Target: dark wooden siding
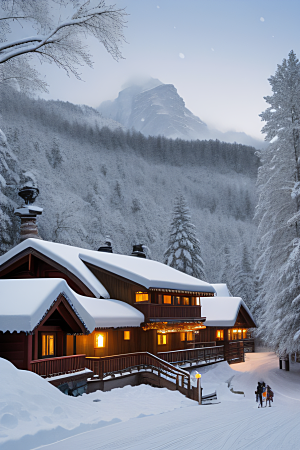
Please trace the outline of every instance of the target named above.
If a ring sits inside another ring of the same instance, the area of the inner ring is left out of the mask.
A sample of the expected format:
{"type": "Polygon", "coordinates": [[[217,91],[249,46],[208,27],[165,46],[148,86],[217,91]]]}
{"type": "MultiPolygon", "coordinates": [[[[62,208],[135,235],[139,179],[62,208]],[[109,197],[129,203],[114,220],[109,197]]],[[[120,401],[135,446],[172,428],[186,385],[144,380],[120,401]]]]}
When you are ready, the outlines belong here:
{"type": "Polygon", "coordinates": [[[28,347],[27,345],[28,339],[25,333],[21,332],[22,333],[13,332],[15,333],[4,332],[6,333],[0,332],[0,357],[8,360],[12,363],[19,369],[26,370],[28,364],[27,360],[28,356],[27,353],[28,347]]]}
{"type": "MultiPolygon", "coordinates": [[[[86,265],[100,282],[101,282],[108,292],[111,298],[121,300],[126,302],[134,306],[135,300],[135,293],[139,291],[146,292],[148,291],[145,287],[130,281],[124,278],[99,268],[88,263],[85,263],[86,265]]],[[[149,295],[149,301],[150,299],[150,293],[149,295]]]]}

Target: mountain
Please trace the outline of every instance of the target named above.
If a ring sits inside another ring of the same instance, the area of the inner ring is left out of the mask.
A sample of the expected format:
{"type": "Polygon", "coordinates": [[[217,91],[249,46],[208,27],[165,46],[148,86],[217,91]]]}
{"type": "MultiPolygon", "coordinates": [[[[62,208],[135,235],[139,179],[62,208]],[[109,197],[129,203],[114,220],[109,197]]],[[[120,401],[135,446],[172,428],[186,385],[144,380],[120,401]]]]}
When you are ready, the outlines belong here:
{"type": "Polygon", "coordinates": [[[121,129],[116,122],[102,118],[100,113],[91,108],[62,102],[33,99],[14,91],[6,90],[0,93],[0,127],[5,135],[0,142],[0,155],[4,160],[0,168],[0,188],[9,207],[4,213],[10,218],[6,221],[14,237],[3,235],[3,222],[0,227],[0,242],[2,233],[3,243],[0,253],[12,246],[18,240],[19,219],[13,217],[13,206],[22,204],[17,192],[21,180],[27,177],[41,190],[35,204],[44,208],[42,216],[38,218],[39,233],[43,239],[97,250],[108,234],[112,239],[114,252],[130,255],[133,243],[143,243],[149,247],[153,259],[163,262],[163,254],[167,247],[171,218],[175,196],[179,190],[184,194],[191,211],[191,219],[200,242],[208,281],[222,282],[234,277],[234,267],[242,261],[244,246],[248,249],[252,261],[256,227],[252,220],[256,201],[255,187],[258,165],[258,160],[253,147],[210,140],[202,141],[173,140],[162,137],[145,136],[139,132],[121,129]]]}
{"type": "Polygon", "coordinates": [[[224,133],[214,129],[209,129],[205,123],[198,117],[185,107],[185,103],[178,93],[176,88],[171,84],[164,84],[158,80],[153,78],[142,84],[133,84],[119,92],[118,97],[113,101],[105,101],[98,107],[98,111],[106,118],[110,118],[122,124],[128,129],[133,128],[147,136],[151,135],[156,136],[160,135],[174,139],[178,138],[187,140],[206,139],[217,139],[226,142],[236,142],[260,148],[265,144],[257,141],[244,133],[231,131],[224,133]]]}

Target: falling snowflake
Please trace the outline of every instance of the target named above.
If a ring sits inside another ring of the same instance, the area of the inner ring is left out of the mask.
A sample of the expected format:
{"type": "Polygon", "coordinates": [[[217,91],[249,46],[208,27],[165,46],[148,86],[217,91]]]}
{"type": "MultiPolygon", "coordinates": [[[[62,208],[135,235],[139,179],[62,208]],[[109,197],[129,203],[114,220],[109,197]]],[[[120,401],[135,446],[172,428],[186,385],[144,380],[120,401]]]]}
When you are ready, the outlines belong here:
{"type": "Polygon", "coordinates": [[[260,21],[263,22],[265,21],[264,17],[260,17],[260,21]]]}
{"type": "Polygon", "coordinates": [[[157,9],[160,9],[160,6],[157,6],[157,9]]]}
{"type": "Polygon", "coordinates": [[[141,118],[141,121],[144,122],[146,120],[143,118],[141,118]]]}
{"type": "Polygon", "coordinates": [[[212,49],[210,50],[214,52],[215,51],[214,48],[210,48],[212,49]]]}
{"type": "Polygon", "coordinates": [[[183,53],[179,53],[179,57],[183,59],[185,58],[185,55],[183,53]]]}

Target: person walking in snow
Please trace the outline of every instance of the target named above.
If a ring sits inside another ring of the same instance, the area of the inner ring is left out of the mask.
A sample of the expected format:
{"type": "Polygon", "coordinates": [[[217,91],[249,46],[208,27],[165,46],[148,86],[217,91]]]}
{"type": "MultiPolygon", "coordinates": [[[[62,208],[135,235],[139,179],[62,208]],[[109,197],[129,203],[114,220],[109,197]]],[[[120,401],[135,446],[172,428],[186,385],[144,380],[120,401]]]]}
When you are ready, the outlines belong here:
{"type": "Polygon", "coordinates": [[[259,402],[259,403],[258,407],[262,407],[262,396],[263,390],[262,383],[260,382],[258,382],[257,391],[256,390],[258,398],[259,402]]]}
{"type": "Polygon", "coordinates": [[[268,384],[266,389],[267,389],[266,405],[267,407],[267,403],[269,400],[269,407],[271,407],[271,400],[273,403],[273,395],[274,395],[272,390],[271,389],[269,385],[268,384]]]}

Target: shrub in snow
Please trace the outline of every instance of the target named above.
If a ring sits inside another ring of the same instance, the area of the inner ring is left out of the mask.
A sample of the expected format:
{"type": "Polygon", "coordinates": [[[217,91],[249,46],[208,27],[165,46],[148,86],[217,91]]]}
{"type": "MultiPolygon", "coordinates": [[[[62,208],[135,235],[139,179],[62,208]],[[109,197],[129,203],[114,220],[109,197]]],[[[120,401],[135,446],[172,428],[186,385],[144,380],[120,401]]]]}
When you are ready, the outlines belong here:
{"type": "Polygon", "coordinates": [[[204,263],[201,254],[200,245],[199,241],[196,237],[195,231],[195,227],[191,222],[190,212],[186,202],[182,194],[180,194],[176,197],[173,215],[173,219],[171,225],[170,235],[168,244],[168,248],[164,254],[164,263],[187,274],[205,281],[206,279],[206,275],[204,269],[204,263]]]}

